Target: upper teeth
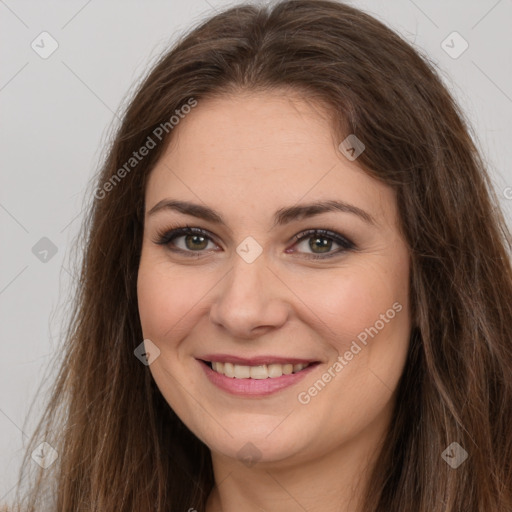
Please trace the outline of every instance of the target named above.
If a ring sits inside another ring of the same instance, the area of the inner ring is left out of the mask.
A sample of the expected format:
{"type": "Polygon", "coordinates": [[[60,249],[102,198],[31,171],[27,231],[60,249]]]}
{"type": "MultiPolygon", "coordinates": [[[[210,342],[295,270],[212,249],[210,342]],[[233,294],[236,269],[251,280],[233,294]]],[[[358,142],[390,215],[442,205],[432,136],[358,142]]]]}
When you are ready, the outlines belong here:
{"type": "Polygon", "coordinates": [[[275,364],[252,366],[247,366],[229,363],[230,362],[212,362],[212,369],[216,372],[232,378],[249,379],[247,378],[258,379],[274,378],[299,372],[310,364],[275,364]]]}

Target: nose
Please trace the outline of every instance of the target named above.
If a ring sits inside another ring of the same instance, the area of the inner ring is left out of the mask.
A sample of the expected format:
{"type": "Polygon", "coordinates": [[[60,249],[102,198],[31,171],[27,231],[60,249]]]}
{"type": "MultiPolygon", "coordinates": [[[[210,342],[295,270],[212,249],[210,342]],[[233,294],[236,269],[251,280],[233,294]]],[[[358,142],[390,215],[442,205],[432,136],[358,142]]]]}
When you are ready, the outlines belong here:
{"type": "Polygon", "coordinates": [[[286,298],[286,287],[266,265],[264,258],[260,258],[252,263],[248,263],[238,257],[232,269],[219,285],[216,290],[217,294],[212,301],[210,309],[210,319],[212,323],[221,328],[234,337],[242,339],[250,339],[279,328],[285,324],[289,316],[291,306],[286,298]]]}

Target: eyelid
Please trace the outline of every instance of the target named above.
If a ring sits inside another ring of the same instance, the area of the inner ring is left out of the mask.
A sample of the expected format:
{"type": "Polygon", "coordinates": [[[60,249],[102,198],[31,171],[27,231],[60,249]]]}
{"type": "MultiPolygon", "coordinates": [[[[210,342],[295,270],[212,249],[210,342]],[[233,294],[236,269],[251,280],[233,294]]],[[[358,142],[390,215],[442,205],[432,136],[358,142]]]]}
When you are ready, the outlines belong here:
{"type": "MultiPolygon", "coordinates": [[[[324,228],[308,228],[294,235],[288,243],[293,242],[292,247],[305,240],[314,236],[324,237],[330,239],[340,246],[340,249],[324,253],[299,253],[310,259],[320,259],[342,254],[348,251],[357,249],[357,246],[348,238],[335,230],[324,228]]],[[[156,238],[152,241],[159,245],[169,246],[170,242],[182,236],[197,234],[203,236],[219,247],[221,247],[217,240],[215,235],[206,229],[188,225],[180,225],[175,227],[169,227],[156,233],[156,238]]],[[[191,256],[199,256],[212,251],[206,249],[197,251],[189,250],[184,250],[176,247],[170,248],[170,250],[191,256]]],[[[291,252],[287,248],[285,252],[291,252]]]]}
{"type": "Polygon", "coordinates": [[[345,253],[349,251],[353,251],[357,249],[357,246],[348,238],[335,230],[332,230],[324,228],[312,228],[301,231],[292,237],[295,242],[292,247],[314,236],[330,239],[340,246],[340,249],[324,253],[299,253],[304,255],[304,257],[311,259],[318,259],[327,258],[345,253]]]}
{"type": "MultiPolygon", "coordinates": [[[[174,240],[183,236],[192,235],[199,235],[203,236],[215,244],[220,247],[215,235],[206,229],[187,225],[180,225],[175,227],[169,227],[166,229],[157,231],[156,236],[153,240],[153,242],[159,245],[168,246],[174,240]]],[[[206,250],[200,251],[186,251],[175,247],[171,249],[170,247],[168,248],[176,252],[185,253],[188,255],[193,255],[198,256],[202,253],[207,252],[206,250]]]]}
{"type": "Polygon", "coordinates": [[[333,240],[337,240],[344,244],[348,246],[356,246],[353,242],[345,236],[335,230],[333,230],[326,228],[310,228],[303,230],[292,237],[292,240],[300,241],[311,236],[317,235],[324,236],[327,238],[332,238],[333,240]]]}

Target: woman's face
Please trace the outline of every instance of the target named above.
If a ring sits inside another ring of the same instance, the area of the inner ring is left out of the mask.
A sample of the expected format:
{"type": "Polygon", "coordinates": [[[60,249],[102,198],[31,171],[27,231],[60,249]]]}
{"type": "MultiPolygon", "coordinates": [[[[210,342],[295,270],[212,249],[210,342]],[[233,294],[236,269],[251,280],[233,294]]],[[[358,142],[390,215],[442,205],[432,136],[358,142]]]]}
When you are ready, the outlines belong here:
{"type": "Polygon", "coordinates": [[[148,366],[164,398],[193,433],[210,447],[213,457],[242,460],[249,465],[255,462],[290,463],[337,453],[344,448],[359,446],[370,453],[389,426],[397,384],[405,363],[410,331],[408,291],[410,254],[398,231],[395,192],[361,171],[338,147],[327,120],[312,105],[288,93],[266,92],[204,100],[174,128],[172,142],[150,175],[145,196],[146,212],[143,244],[138,279],[138,302],[144,338],[157,346],[161,354],[148,366]],[[190,233],[171,230],[189,226],[190,233]]]}

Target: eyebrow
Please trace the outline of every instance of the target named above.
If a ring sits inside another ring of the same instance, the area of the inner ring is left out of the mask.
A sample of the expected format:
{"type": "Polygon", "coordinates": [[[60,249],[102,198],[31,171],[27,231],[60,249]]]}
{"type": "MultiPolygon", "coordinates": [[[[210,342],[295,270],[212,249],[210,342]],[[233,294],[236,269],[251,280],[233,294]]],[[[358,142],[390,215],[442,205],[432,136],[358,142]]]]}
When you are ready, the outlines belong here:
{"type": "MultiPolygon", "coordinates": [[[[337,211],[352,214],[357,216],[365,222],[373,225],[377,224],[374,218],[367,212],[360,208],[340,200],[324,200],[318,202],[305,204],[282,208],[276,211],[274,218],[274,226],[287,224],[293,221],[325,213],[337,211]]],[[[163,199],[153,206],[147,213],[148,216],[152,216],[158,212],[170,210],[193,216],[217,224],[227,225],[220,214],[209,207],[189,202],[170,199],[163,199]]]]}

